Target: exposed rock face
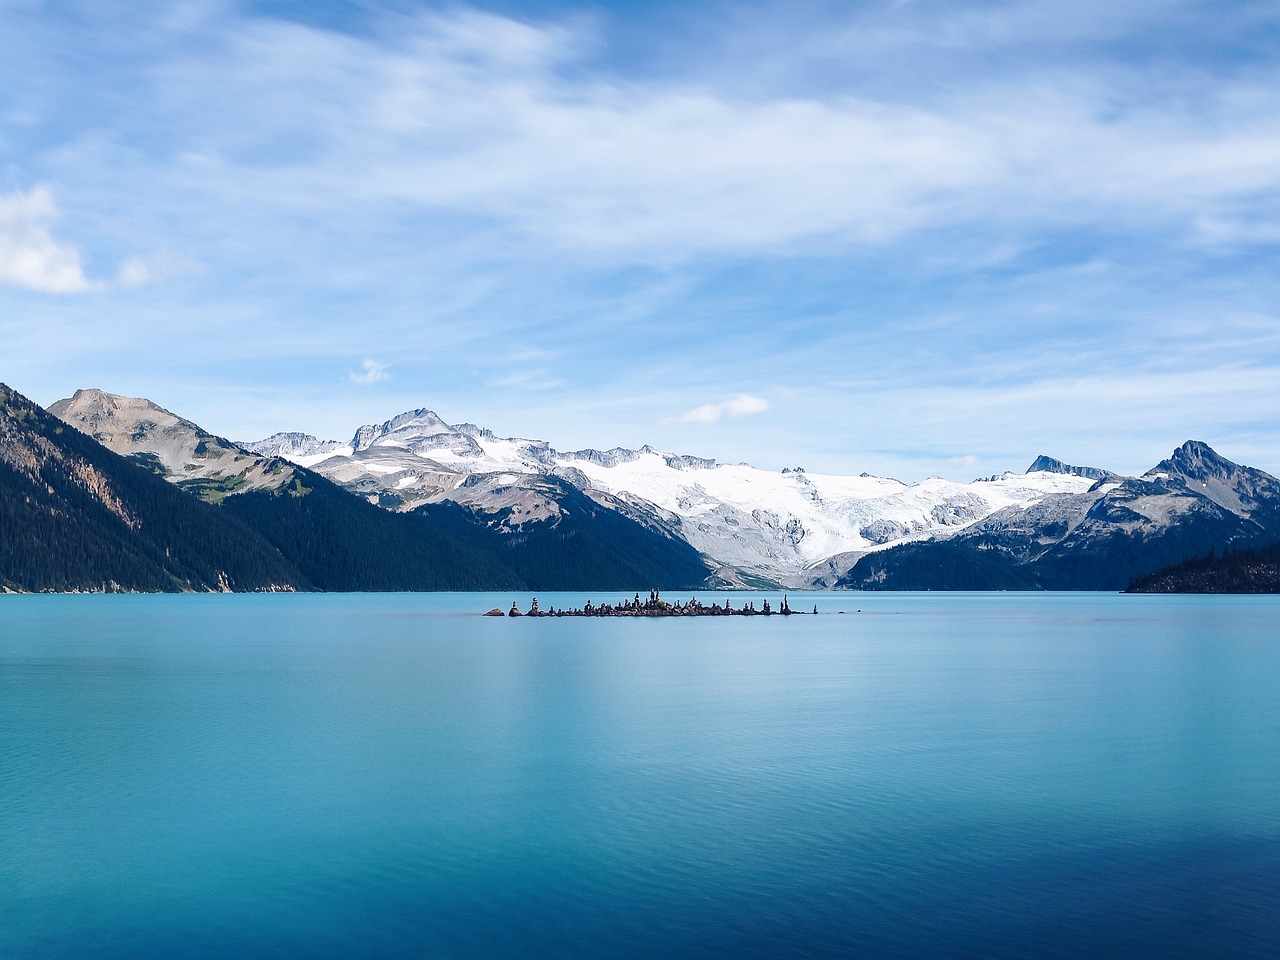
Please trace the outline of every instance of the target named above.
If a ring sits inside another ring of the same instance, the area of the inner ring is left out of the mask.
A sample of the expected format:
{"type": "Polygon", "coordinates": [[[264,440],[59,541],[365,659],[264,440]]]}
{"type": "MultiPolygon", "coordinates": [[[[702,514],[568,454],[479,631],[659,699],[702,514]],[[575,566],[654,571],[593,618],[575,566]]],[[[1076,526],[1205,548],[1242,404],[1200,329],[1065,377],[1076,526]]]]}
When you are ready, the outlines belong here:
{"type": "Polygon", "coordinates": [[[1109,471],[1094,467],[1068,465],[1057,459],[1044,455],[1037,457],[1027,469],[1026,473],[1057,473],[1075,475],[1096,480],[1105,480],[1117,476],[1109,471]]]}
{"type": "Polygon", "coordinates": [[[271,457],[280,457],[294,461],[304,458],[323,457],[343,446],[337,441],[321,441],[314,437],[306,434],[293,432],[294,433],[278,433],[261,441],[238,444],[244,449],[262,456],[271,457]]]}
{"type": "Polygon", "coordinates": [[[212,502],[229,495],[260,489],[276,489],[294,481],[296,469],[284,459],[256,455],[231,442],[212,434],[146,399],[119,396],[88,388],[50,406],[50,412],[120,455],[130,458],[212,502]]]}
{"type": "Polygon", "coordinates": [[[912,531],[903,524],[893,520],[883,519],[878,519],[859,529],[860,536],[870,544],[879,545],[906,538],[912,531]]]}

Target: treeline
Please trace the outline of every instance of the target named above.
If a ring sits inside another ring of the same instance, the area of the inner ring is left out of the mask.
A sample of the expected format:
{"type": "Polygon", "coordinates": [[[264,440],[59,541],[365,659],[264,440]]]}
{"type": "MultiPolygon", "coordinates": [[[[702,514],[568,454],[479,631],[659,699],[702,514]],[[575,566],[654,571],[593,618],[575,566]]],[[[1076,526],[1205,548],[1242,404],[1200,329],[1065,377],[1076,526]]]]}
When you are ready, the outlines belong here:
{"type": "Polygon", "coordinates": [[[344,490],[318,474],[295,467],[295,481],[282,488],[246,492],[221,500],[221,510],[243,521],[288,558],[317,590],[344,592],[519,589],[530,585],[497,552],[481,549],[412,516],[388,512],[344,490]]]}
{"type": "Polygon", "coordinates": [[[689,589],[705,585],[709,571],[701,555],[685,541],[663,536],[613,510],[601,506],[574,487],[550,482],[562,514],[557,519],[524,525],[517,533],[505,532],[504,525],[512,516],[512,508],[486,515],[448,501],[420,508],[410,515],[485,555],[497,555],[520,579],[529,590],[634,589],[638,587],[689,589]]]}
{"type": "Polygon", "coordinates": [[[1160,570],[1134,581],[1126,592],[1135,593],[1269,594],[1280,593],[1280,542],[1261,549],[1229,549],[1220,554],[1216,551],[1160,570]]]}
{"type": "Polygon", "coordinates": [[[8,388],[0,384],[0,585],[10,590],[43,591],[137,590],[141,591],[303,589],[310,586],[293,565],[237,519],[195,499],[74,430],[8,388]]]}

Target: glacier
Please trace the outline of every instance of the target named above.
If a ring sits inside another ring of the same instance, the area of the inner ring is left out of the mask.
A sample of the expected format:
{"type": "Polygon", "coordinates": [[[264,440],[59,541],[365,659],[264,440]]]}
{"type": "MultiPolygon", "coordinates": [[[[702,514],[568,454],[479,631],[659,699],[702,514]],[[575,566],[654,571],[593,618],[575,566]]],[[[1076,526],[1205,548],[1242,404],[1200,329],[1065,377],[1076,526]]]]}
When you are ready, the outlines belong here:
{"type": "Polygon", "coordinates": [[[558,515],[561,508],[547,477],[569,482],[603,504],[653,524],[665,525],[708,558],[726,583],[755,577],[790,586],[828,586],[865,554],[973,525],[1003,509],[1033,505],[1052,495],[1085,493],[1102,473],[1041,458],[1050,468],[1002,475],[961,483],[933,477],[914,483],[868,475],[811,474],[798,467],[775,471],[698,456],[670,454],[646,445],[636,449],[559,451],[543,440],[503,437],[470,423],[450,424],[430,409],[420,408],[357,429],[349,442],[325,441],[303,434],[285,433],[240,446],[264,456],[277,456],[313,470],[389,509],[408,510],[445,500],[491,513],[511,507],[515,523],[535,522],[558,515]]]}

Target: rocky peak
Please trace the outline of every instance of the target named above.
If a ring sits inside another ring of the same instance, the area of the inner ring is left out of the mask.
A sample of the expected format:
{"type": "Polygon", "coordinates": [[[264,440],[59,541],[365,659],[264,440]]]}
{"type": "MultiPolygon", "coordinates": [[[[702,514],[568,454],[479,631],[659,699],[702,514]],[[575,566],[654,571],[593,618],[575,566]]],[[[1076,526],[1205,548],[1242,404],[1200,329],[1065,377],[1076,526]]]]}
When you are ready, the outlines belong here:
{"type": "Polygon", "coordinates": [[[415,410],[404,412],[379,425],[364,425],[357,430],[351,443],[354,450],[359,451],[365,450],[381,439],[395,432],[405,431],[421,437],[437,435],[441,433],[454,432],[452,427],[446,423],[434,412],[424,407],[415,410]]]}
{"type": "Polygon", "coordinates": [[[637,451],[619,447],[603,451],[589,448],[572,452],[565,455],[568,460],[583,460],[607,467],[614,467],[623,463],[633,462],[638,456],[637,451]]]}
{"type": "Polygon", "coordinates": [[[1203,483],[1212,480],[1225,480],[1236,474],[1241,469],[1238,465],[1223,457],[1202,441],[1189,440],[1174,451],[1171,457],[1162,461],[1144,476],[1151,476],[1161,473],[1203,483]]]}
{"type": "Polygon", "coordinates": [[[1104,480],[1115,475],[1108,471],[1100,468],[1067,464],[1055,458],[1040,454],[1027,469],[1027,473],[1043,472],[1074,475],[1096,480],[1104,480]]]}
{"type": "Polygon", "coordinates": [[[71,397],[57,401],[48,408],[54,415],[101,440],[98,434],[99,428],[110,430],[117,429],[122,420],[145,421],[153,425],[157,418],[175,423],[182,420],[144,398],[128,398],[112,394],[96,388],[77,389],[71,397]]]}
{"type": "Polygon", "coordinates": [[[299,432],[281,432],[259,441],[238,444],[245,449],[264,456],[274,456],[286,458],[313,456],[337,449],[341,445],[337,440],[322,441],[311,435],[299,432]]]}
{"type": "Polygon", "coordinates": [[[61,400],[56,402],[53,406],[81,410],[88,412],[113,412],[117,407],[117,397],[100,389],[94,388],[76,390],[71,398],[61,400]]]}
{"type": "MultiPolygon", "coordinates": [[[[688,455],[665,455],[664,459],[668,466],[674,469],[686,470],[691,469],[711,469],[719,465],[716,460],[688,455]]],[[[799,473],[804,473],[800,468],[796,468],[799,473]]]]}
{"type": "Polygon", "coordinates": [[[453,429],[459,433],[473,438],[484,439],[495,439],[495,434],[490,430],[469,422],[453,425],[453,429]]]}
{"type": "Polygon", "coordinates": [[[192,484],[198,495],[214,501],[231,492],[246,492],[253,489],[274,489],[291,481],[294,469],[217,436],[145,398],[127,397],[96,390],[78,390],[71,398],[58,401],[49,408],[51,413],[123,457],[134,457],[176,484],[192,484]]]}
{"type": "Polygon", "coordinates": [[[190,446],[202,441],[208,446],[220,450],[232,450],[234,445],[203,430],[198,426],[145,398],[116,395],[97,389],[80,389],[71,398],[60,400],[50,406],[49,411],[65,422],[90,435],[122,455],[129,455],[142,445],[150,444],[190,446]]]}

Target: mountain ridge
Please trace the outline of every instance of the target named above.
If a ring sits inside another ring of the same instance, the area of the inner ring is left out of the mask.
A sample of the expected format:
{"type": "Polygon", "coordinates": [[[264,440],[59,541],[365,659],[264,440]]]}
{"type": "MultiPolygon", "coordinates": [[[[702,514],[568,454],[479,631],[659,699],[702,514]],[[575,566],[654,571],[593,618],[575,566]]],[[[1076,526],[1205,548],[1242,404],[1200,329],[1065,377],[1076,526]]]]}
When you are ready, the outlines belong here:
{"type": "Polygon", "coordinates": [[[492,513],[518,507],[514,522],[527,515],[536,522],[559,514],[555,495],[548,495],[545,477],[566,481],[596,500],[688,542],[704,555],[725,582],[769,581],[800,588],[828,581],[864,554],[976,521],[1008,505],[1032,503],[1051,493],[1086,490],[1095,478],[1064,470],[1006,474],[962,484],[934,477],[912,485],[863,473],[856,477],[810,474],[796,466],[777,472],[693,455],[668,453],[651,446],[561,451],[542,440],[503,437],[472,424],[451,426],[432,410],[421,407],[357,429],[352,443],[344,445],[286,434],[243,445],[250,450],[287,457],[384,506],[404,511],[447,500],[492,513]]]}
{"type": "Polygon", "coordinates": [[[1232,463],[1201,441],[1191,440],[1140,477],[1101,480],[1083,494],[1046,500],[1040,504],[1000,511],[950,537],[861,559],[837,585],[857,589],[946,589],[948,569],[966,564],[981,565],[987,581],[999,589],[1074,589],[1119,590],[1154,570],[1214,550],[1259,545],[1280,538],[1280,481],[1262,471],[1232,463]]]}
{"type": "MultiPolygon", "coordinates": [[[[546,441],[503,437],[474,423],[451,424],[425,406],[353,430],[351,442],[322,441],[303,433],[278,433],[255,443],[234,444],[143,398],[125,398],[90,388],[52,406],[66,422],[93,435],[140,468],[223,510],[277,549],[304,589],[431,589],[530,584],[539,589],[620,586],[766,586],[871,589],[1118,589],[1159,567],[1217,550],[1239,550],[1280,538],[1280,480],[1232,462],[1201,440],[1188,440],[1141,476],[1125,477],[1097,467],[1075,466],[1042,454],[1022,474],[1011,471],[963,484],[934,477],[909,485],[893,478],[812,474],[797,466],[775,471],[643,447],[561,452],[546,441]]],[[[130,517],[127,499],[117,498],[122,518],[130,517]]]]}
{"type": "MultiPolygon", "coordinates": [[[[546,477],[536,489],[514,486],[500,478],[456,478],[465,510],[430,523],[383,508],[382,493],[341,487],[323,475],[273,455],[261,454],[215,436],[147,399],[122,397],[96,390],[83,390],[52,406],[68,424],[92,434],[115,451],[156,470],[172,483],[242,519],[278,548],[321,590],[425,590],[529,587],[569,589],[587,584],[584,571],[595,571],[604,586],[701,587],[709,572],[701,557],[658,518],[603,493],[591,504],[576,502],[572,516],[560,504],[571,495],[554,478],[546,477]],[[487,495],[487,510],[472,508],[478,491],[487,495]],[[536,555],[547,569],[538,570],[528,557],[536,555]]],[[[419,409],[357,431],[354,455],[388,446],[399,452],[407,428],[417,440],[416,459],[432,448],[431,437],[445,436],[445,446],[455,447],[456,434],[429,410],[419,409]]],[[[305,434],[278,434],[275,442],[294,451],[313,448],[305,434]]]]}

